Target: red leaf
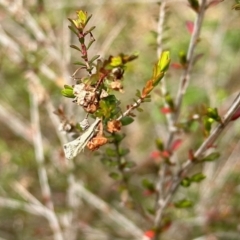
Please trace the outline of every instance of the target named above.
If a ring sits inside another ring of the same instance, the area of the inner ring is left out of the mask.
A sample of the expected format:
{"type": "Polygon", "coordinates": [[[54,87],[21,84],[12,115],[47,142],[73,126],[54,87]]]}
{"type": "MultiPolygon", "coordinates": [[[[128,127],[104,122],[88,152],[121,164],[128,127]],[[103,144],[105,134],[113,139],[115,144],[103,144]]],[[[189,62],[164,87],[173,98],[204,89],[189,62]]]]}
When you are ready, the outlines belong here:
{"type": "Polygon", "coordinates": [[[156,191],[152,191],[148,189],[147,189],[143,191],[143,195],[146,196],[150,196],[154,194],[155,192],[156,191]]]}
{"type": "Polygon", "coordinates": [[[175,69],[181,69],[184,67],[179,63],[171,63],[171,67],[173,67],[175,69]]]}
{"type": "Polygon", "coordinates": [[[187,21],[186,24],[187,29],[190,34],[192,34],[194,29],[194,23],[189,21],[187,21]]]}
{"type": "Polygon", "coordinates": [[[165,158],[168,158],[172,155],[167,151],[166,150],[162,152],[161,155],[161,156],[165,158]]]}
{"type": "Polygon", "coordinates": [[[161,107],[161,111],[163,114],[167,114],[172,112],[172,110],[171,109],[167,107],[163,107],[162,109],[161,107]]]}
{"type": "Polygon", "coordinates": [[[151,158],[155,159],[161,156],[161,153],[158,151],[155,151],[151,152],[150,156],[151,158]]]}
{"type": "Polygon", "coordinates": [[[238,108],[236,112],[235,112],[231,118],[231,121],[234,121],[240,117],[240,108],[238,108]]]}
{"type": "Polygon", "coordinates": [[[172,143],[171,150],[173,151],[177,150],[180,146],[182,143],[182,139],[177,139],[172,143]]]}
{"type": "Polygon", "coordinates": [[[167,222],[166,222],[162,229],[162,231],[166,231],[167,230],[171,227],[172,223],[173,222],[169,221],[167,222]]]}
{"type": "Polygon", "coordinates": [[[211,1],[208,5],[208,7],[212,7],[220,3],[221,2],[223,2],[223,0],[215,0],[211,1]]]}
{"type": "Polygon", "coordinates": [[[145,236],[149,238],[150,239],[151,239],[155,236],[155,232],[153,230],[149,230],[145,232],[144,235],[145,236]]]}

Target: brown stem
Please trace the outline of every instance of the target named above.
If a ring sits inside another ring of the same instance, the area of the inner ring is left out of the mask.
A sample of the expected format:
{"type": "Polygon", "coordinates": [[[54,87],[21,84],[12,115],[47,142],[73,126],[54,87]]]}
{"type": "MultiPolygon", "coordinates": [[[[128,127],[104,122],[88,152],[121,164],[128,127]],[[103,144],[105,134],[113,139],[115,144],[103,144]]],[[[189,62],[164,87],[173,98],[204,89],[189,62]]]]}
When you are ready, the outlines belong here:
{"type": "Polygon", "coordinates": [[[123,117],[128,115],[135,109],[140,106],[140,104],[145,100],[143,98],[139,98],[136,102],[127,109],[121,116],[117,118],[117,120],[121,120],[123,117]]]}
{"type": "Polygon", "coordinates": [[[81,44],[79,45],[81,45],[82,59],[85,61],[86,65],[86,69],[90,75],[92,74],[91,67],[89,63],[87,48],[86,44],[85,43],[85,35],[81,30],[78,35],[78,37],[81,44]],[[80,40],[81,38],[82,40],[81,42],[80,40]]]}

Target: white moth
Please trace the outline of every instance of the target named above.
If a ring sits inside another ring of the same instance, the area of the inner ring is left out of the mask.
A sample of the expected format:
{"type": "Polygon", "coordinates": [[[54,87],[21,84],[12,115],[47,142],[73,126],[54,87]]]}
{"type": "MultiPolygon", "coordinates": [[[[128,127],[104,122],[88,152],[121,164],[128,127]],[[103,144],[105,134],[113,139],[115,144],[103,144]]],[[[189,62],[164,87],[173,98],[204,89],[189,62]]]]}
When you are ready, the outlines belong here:
{"type": "Polygon", "coordinates": [[[101,120],[100,118],[96,118],[96,119],[92,125],[80,136],[76,139],[68,143],[64,144],[64,149],[65,157],[68,159],[72,159],[78,155],[85,147],[89,141],[93,136],[95,133],[95,128],[97,127],[101,120]]]}

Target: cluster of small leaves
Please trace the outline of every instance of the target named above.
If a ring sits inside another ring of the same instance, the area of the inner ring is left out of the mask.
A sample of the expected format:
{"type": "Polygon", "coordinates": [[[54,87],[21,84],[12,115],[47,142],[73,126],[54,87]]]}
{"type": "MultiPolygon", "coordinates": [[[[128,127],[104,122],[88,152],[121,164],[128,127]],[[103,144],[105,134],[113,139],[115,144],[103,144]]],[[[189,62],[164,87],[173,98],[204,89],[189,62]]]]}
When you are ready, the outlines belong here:
{"type": "MultiPolygon", "coordinates": [[[[127,158],[127,154],[131,151],[127,148],[121,147],[121,143],[123,139],[124,139],[126,135],[125,134],[115,133],[114,132],[108,137],[109,141],[109,147],[105,148],[101,155],[101,162],[108,167],[110,171],[109,176],[113,179],[118,182],[117,187],[118,185],[118,190],[120,194],[121,202],[126,206],[132,206],[133,202],[131,198],[131,193],[129,184],[130,176],[131,178],[130,170],[135,166],[135,162],[132,161],[127,158]]],[[[129,117],[125,117],[125,120],[120,122],[122,125],[126,125],[131,123],[132,122],[129,117]],[[126,120],[129,119],[130,121],[126,120]]]]}
{"type": "Polygon", "coordinates": [[[196,183],[203,181],[201,180],[205,179],[205,176],[201,173],[197,173],[193,175],[194,176],[184,178],[181,182],[181,186],[186,187],[188,187],[192,184],[190,183],[196,182],[198,182],[196,183]]]}
{"type": "Polygon", "coordinates": [[[204,117],[204,121],[205,135],[208,136],[211,130],[212,124],[215,122],[222,123],[220,116],[219,116],[217,108],[213,108],[209,107],[208,109],[207,107],[206,113],[204,117]]]}
{"type": "Polygon", "coordinates": [[[153,89],[153,88],[157,86],[160,81],[163,77],[165,73],[169,66],[170,62],[170,54],[168,51],[164,51],[166,52],[163,52],[160,58],[154,67],[153,72],[152,78],[149,80],[147,82],[145,86],[142,91],[141,96],[143,99],[147,97],[153,89]]]}
{"type": "MultiPolygon", "coordinates": [[[[222,124],[222,121],[220,117],[216,108],[202,106],[197,112],[193,111],[189,116],[187,121],[183,122],[179,122],[175,123],[175,126],[178,131],[190,132],[193,125],[199,127],[205,137],[209,135],[212,127],[212,123],[217,123],[222,124]],[[196,122],[197,124],[193,124],[196,122]]],[[[157,150],[151,155],[155,158],[158,158],[158,162],[163,161],[170,166],[175,164],[170,160],[173,153],[182,143],[182,139],[177,139],[173,140],[172,144],[167,149],[161,139],[156,139],[156,146],[157,150]]],[[[209,154],[198,159],[196,159],[192,150],[189,150],[189,160],[199,163],[216,160],[221,155],[217,152],[212,152],[209,154]]],[[[201,172],[191,176],[187,176],[181,180],[181,186],[185,187],[189,187],[193,182],[198,183],[202,181],[205,177],[201,172]]],[[[176,111],[174,103],[174,100],[170,94],[166,93],[164,97],[164,102],[168,103],[166,108],[165,106],[161,109],[164,114],[174,113],[176,111]]],[[[188,64],[187,55],[185,51],[179,51],[179,59],[178,63],[173,63],[172,65],[174,68],[183,69],[183,70],[188,68],[188,64]]],[[[186,199],[182,199],[182,200],[175,202],[174,206],[178,208],[184,208],[191,207],[194,203],[190,200],[186,199]]],[[[142,182],[143,187],[152,193],[157,193],[155,186],[152,182],[145,178],[142,182]]],[[[188,0],[189,7],[198,14],[200,10],[200,5],[199,0],[188,0]]],[[[221,2],[223,0],[212,0],[207,3],[206,9],[211,6],[213,6],[221,2]]],[[[191,35],[194,31],[194,24],[189,22],[187,25],[188,30],[191,35]]],[[[204,54],[196,54],[192,61],[194,65],[204,54]]],[[[214,146],[208,146],[210,148],[214,146]]]]}
{"type": "Polygon", "coordinates": [[[117,180],[124,180],[125,174],[129,169],[135,165],[134,162],[128,161],[125,156],[129,153],[129,149],[127,148],[122,148],[120,145],[122,141],[125,137],[125,134],[113,133],[109,138],[109,143],[113,145],[113,147],[110,147],[106,148],[102,156],[102,162],[108,166],[113,168],[113,169],[109,175],[114,179],[117,180]]]}
{"type": "MultiPolygon", "coordinates": [[[[76,84],[71,86],[65,85],[62,91],[63,96],[73,99],[73,102],[82,107],[88,115],[91,114],[92,118],[101,118],[101,128],[106,127],[107,132],[113,135],[115,133],[120,131],[122,126],[129,124],[134,120],[130,116],[135,116],[133,113],[134,108],[141,112],[142,110],[139,106],[141,103],[150,101],[150,93],[157,85],[163,77],[170,63],[169,51],[163,52],[153,70],[153,74],[150,80],[147,81],[145,86],[141,91],[137,90],[136,96],[139,98],[134,100],[134,104],[128,105],[125,113],[123,115],[120,106],[120,101],[114,96],[114,91],[118,91],[123,93],[123,78],[127,63],[137,58],[138,54],[127,55],[122,53],[117,56],[111,56],[104,60],[100,60],[98,55],[93,56],[89,61],[88,51],[90,47],[95,40],[92,32],[95,27],[86,28],[86,27],[92,15],[88,16],[87,12],[81,10],[77,12],[77,19],[68,19],[72,23],[69,27],[74,34],[76,34],[79,40],[80,46],[72,45],[70,46],[81,53],[82,61],[74,63],[81,66],[74,72],[73,76],[76,81],[76,84]],[[78,79],[76,76],[79,70],[85,70],[88,74],[78,79]],[[90,36],[90,38],[85,37],[90,36]]],[[[80,123],[80,127],[84,130],[89,126],[85,119],[80,123]]],[[[100,145],[96,143],[96,146],[91,146],[91,150],[97,149],[100,145]]],[[[99,131],[101,132],[99,137],[102,139],[103,135],[103,131],[99,131]]],[[[107,135],[108,139],[111,136],[107,135]]]]}
{"type": "Polygon", "coordinates": [[[193,202],[187,199],[183,199],[181,200],[180,200],[174,203],[174,206],[177,208],[189,208],[193,206],[193,202]]]}

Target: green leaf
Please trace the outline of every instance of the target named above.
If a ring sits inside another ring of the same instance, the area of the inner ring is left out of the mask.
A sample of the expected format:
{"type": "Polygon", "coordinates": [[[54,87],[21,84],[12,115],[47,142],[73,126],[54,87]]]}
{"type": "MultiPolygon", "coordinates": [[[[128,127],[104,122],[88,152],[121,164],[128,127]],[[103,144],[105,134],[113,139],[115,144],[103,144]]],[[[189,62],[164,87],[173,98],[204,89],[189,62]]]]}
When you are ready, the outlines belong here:
{"type": "Polygon", "coordinates": [[[157,75],[161,74],[160,73],[160,72],[164,72],[168,69],[170,62],[170,52],[168,51],[163,51],[161,55],[157,65],[158,67],[157,75]]]}
{"type": "Polygon", "coordinates": [[[65,97],[71,98],[75,98],[74,94],[73,96],[73,91],[72,91],[68,89],[63,89],[62,91],[61,89],[61,94],[65,97]]]}
{"type": "Polygon", "coordinates": [[[94,62],[94,61],[100,57],[100,55],[95,55],[89,62],[90,64],[94,62]]]}
{"type": "Polygon", "coordinates": [[[105,165],[110,166],[112,161],[112,159],[110,158],[105,157],[101,158],[102,163],[105,165]]]}
{"type": "Polygon", "coordinates": [[[131,151],[128,149],[120,149],[119,151],[119,155],[122,156],[128,155],[127,154],[131,151]]]}
{"type": "Polygon", "coordinates": [[[136,59],[137,57],[138,59],[139,53],[137,52],[133,53],[132,55],[128,55],[120,54],[121,58],[122,58],[123,64],[125,64],[136,59]]]}
{"type": "Polygon", "coordinates": [[[143,102],[151,102],[151,98],[144,98],[143,102]]]}
{"type": "Polygon", "coordinates": [[[208,117],[213,119],[218,122],[221,122],[221,119],[218,113],[218,112],[217,108],[209,108],[211,107],[207,108],[207,115],[208,117]]]}
{"type": "Polygon", "coordinates": [[[163,77],[166,70],[167,70],[170,63],[170,55],[169,51],[163,51],[157,63],[154,67],[153,70],[152,80],[154,88],[157,85],[163,77]]]}
{"type": "Polygon", "coordinates": [[[148,213],[154,216],[156,211],[155,210],[153,207],[148,207],[147,210],[148,213]]]}
{"type": "Polygon", "coordinates": [[[122,62],[122,58],[119,56],[115,57],[112,57],[111,60],[110,66],[115,67],[121,66],[123,63],[122,62]]]}
{"type": "Polygon", "coordinates": [[[154,184],[147,179],[146,178],[142,180],[142,186],[147,189],[153,191],[155,191],[155,187],[154,184]]]}
{"type": "Polygon", "coordinates": [[[166,93],[165,97],[164,95],[165,100],[169,107],[173,110],[174,108],[174,103],[173,99],[169,93],[166,93]]]}
{"type": "Polygon", "coordinates": [[[86,33],[91,32],[96,28],[96,26],[92,26],[89,30],[86,31],[86,33]]]}
{"type": "Polygon", "coordinates": [[[119,102],[114,95],[110,95],[100,100],[99,104],[100,108],[97,113],[99,117],[103,117],[107,119],[112,118],[118,113],[119,109],[119,102]]]}
{"type": "Polygon", "coordinates": [[[79,51],[82,52],[80,48],[75,45],[70,45],[70,47],[79,51]]]}
{"type": "Polygon", "coordinates": [[[184,199],[183,199],[179,201],[174,203],[175,207],[180,208],[188,208],[193,206],[193,204],[190,200],[184,199]]]}
{"type": "Polygon", "coordinates": [[[121,179],[121,175],[120,174],[115,172],[111,172],[109,175],[109,177],[110,177],[115,180],[120,180],[121,179]]]}
{"type": "Polygon", "coordinates": [[[191,179],[190,179],[188,177],[184,178],[181,182],[181,186],[185,187],[189,187],[191,184],[191,179]]]}
{"type": "Polygon", "coordinates": [[[125,165],[125,168],[131,168],[136,166],[136,163],[132,161],[128,161],[125,165]]]}
{"type": "Polygon", "coordinates": [[[68,18],[68,19],[75,27],[75,23],[73,19],[68,18]]]}
{"type": "Polygon", "coordinates": [[[65,85],[64,84],[64,89],[61,90],[61,94],[65,97],[71,98],[75,98],[75,95],[73,93],[73,88],[71,86],[65,85]]]}
{"type": "Polygon", "coordinates": [[[117,167],[118,166],[118,162],[112,159],[102,159],[103,164],[104,164],[109,167],[117,167]]]}
{"type": "Polygon", "coordinates": [[[135,96],[139,98],[141,97],[141,93],[140,90],[137,89],[136,92],[135,96]]]}
{"type": "Polygon", "coordinates": [[[89,49],[95,40],[96,39],[94,39],[90,41],[87,46],[87,51],[89,49]]]}
{"type": "Polygon", "coordinates": [[[203,174],[201,173],[197,173],[195,174],[190,178],[192,182],[200,182],[206,178],[207,177],[203,174]]]}
{"type": "Polygon", "coordinates": [[[70,30],[78,36],[78,33],[76,29],[72,26],[68,26],[70,30]]]}
{"type": "Polygon", "coordinates": [[[92,17],[92,13],[91,15],[89,15],[86,21],[85,25],[87,25],[87,24],[92,17]]]}
{"type": "Polygon", "coordinates": [[[117,155],[117,154],[116,150],[109,148],[108,147],[105,151],[106,155],[110,157],[116,157],[117,155]]]}
{"type": "Polygon", "coordinates": [[[219,158],[220,157],[220,153],[216,152],[214,152],[210,154],[202,159],[200,160],[203,161],[213,161],[219,158]]]}
{"type": "Polygon", "coordinates": [[[200,10],[199,9],[199,4],[198,0],[188,0],[189,3],[192,8],[196,11],[200,10]]]}
{"type": "Polygon", "coordinates": [[[68,85],[64,85],[64,89],[69,89],[73,90],[73,87],[68,85]]]}
{"type": "Polygon", "coordinates": [[[164,146],[163,141],[159,138],[155,140],[155,142],[156,146],[159,151],[163,151],[164,150],[164,146]]]}
{"type": "Polygon", "coordinates": [[[237,4],[236,4],[232,6],[232,9],[236,10],[240,10],[240,3],[239,3],[237,4]]]}
{"type": "Polygon", "coordinates": [[[86,64],[82,62],[78,61],[79,62],[74,62],[75,65],[79,65],[87,67],[86,66],[86,64]]]}
{"type": "Polygon", "coordinates": [[[114,139],[115,142],[119,143],[125,138],[126,134],[120,134],[116,133],[113,135],[114,139]]]}
{"type": "Polygon", "coordinates": [[[141,108],[139,107],[135,109],[139,112],[143,112],[144,110],[141,108]]]}
{"type": "Polygon", "coordinates": [[[134,120],[134,119],[128,116],[125,116],[120,120],[123,126],[125,126],[131,124],[134,120]]]}
{"type": "Polygon", "coordinates": [[[205,130],[208,136],[209,132],[210,134],[212,123],[213,125],[214,119],[208,117],[204,117],[204,121],[203,119],[204,123],[205,130]]]}
{"type": "Polygon", "coordinates": [[[164,72],[162,72],[151,80],[153,80],[153,85],[154,87],[157,86],[160,81],[164,76],[164,72]]]}
{"type": "Polygon", "coordinates": [[[185,66],[187,64],[187,60],[186,53],[185,51],[180,51],[179,54],[179,60],[181,64],[181,65],[185,66]]]}

